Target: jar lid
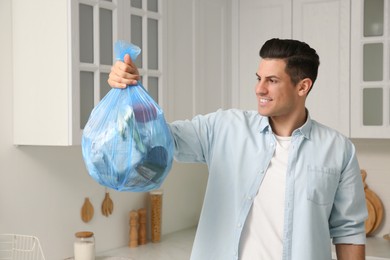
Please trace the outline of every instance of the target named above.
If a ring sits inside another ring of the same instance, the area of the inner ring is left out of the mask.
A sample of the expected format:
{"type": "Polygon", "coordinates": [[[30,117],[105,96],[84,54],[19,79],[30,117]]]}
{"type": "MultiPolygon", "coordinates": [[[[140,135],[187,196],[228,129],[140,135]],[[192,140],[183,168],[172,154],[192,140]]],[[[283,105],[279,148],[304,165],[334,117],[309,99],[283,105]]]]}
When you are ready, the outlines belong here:
{"type": "Polygon", "coordinates": [[[75,233],[75,236],[78,238],[88,238],[93,236],[94,235],[93,232],[87,231],[83,231],[75,233]]]}
{"type": "Polygon", "coordinates": [[[163,195],[163,190],[161,189],[157,190],[154,190],[150,191],[150,195],[163,195]]]}

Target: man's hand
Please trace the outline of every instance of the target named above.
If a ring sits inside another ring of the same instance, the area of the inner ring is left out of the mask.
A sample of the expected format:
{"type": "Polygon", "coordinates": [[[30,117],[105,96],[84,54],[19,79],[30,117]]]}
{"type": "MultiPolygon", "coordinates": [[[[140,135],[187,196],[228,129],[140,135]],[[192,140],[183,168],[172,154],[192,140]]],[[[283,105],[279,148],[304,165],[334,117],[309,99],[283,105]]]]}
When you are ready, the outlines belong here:
{"type": "Polygon", "coordinates": [[[365,245],[344,244],[343,244],[336,244],[336,251],[337,259],[340,260],[365,260],[365,245]]]}
{"type": "Polygon", "coordinates": [[[137,68],[133,63],[129,55],[127,53],[124,57],[124,62],[120,61],[116,61],[114,65],[111,67],[111,71],[109,75],[109,77],[107,81],[110,86],[114,88],[124,88],[128,85],[136,85],[138,80],[139,80],[139,73],[137,68]]]}

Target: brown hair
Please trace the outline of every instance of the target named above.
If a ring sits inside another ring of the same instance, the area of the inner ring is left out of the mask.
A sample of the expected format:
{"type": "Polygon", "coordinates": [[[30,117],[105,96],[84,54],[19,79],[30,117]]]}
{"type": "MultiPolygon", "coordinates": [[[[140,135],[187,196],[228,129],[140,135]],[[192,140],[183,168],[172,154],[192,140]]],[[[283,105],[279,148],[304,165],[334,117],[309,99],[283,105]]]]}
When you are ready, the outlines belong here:
{"type": "Polygon", "coordinates": [[[311,78],[313,85],[317,77],[319,64],[320,64],[319,57],[316,51],[307,44],[303,42],[295,40],[289,39],[282,39],[274,38],[265,42],[260,50],[259,54],[261,58],[273,58],[282,59],[286,61],[286,72],[290,77],[293,84],[295,85],[301,80],[305,78],[311,78]]]}

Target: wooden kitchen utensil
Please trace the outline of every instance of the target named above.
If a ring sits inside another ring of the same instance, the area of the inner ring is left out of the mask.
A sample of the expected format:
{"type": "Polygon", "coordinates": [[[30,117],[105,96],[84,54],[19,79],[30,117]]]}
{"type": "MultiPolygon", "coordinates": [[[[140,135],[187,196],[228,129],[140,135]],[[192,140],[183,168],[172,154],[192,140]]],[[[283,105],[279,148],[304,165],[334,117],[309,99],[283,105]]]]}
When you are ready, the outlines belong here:
{"type": "Polygon", "coordinates": [[[94,209],[88,197],[86,197],[83,205],[81,211],[81,217],[84,222],[87,223],[93,218],[94,213],[94,209]]]}
{"type": "Polygon", "coordinates": [[[138,234],[139,220],[139,216],[137,211],[136,210],[132,210],[129,214],[130,219],[129,223],[130,227],[129,237],[129,247],[132,248],[137,247],[138,245],[138,234]]]}
{"type": "Polygon", "coordinates": [[[368,218],[365,222],[365,228],[366,234],[367,234],[371,233],[375,225],[376,217],[377,219],[375,208],[373,204],[372,204],[370,200],[366,199],[366,204],[368,212],[369,217],[368,218]]]}
{"type": "Polygon", "coordinates": [[[138,243],[139,245],[143,245],[147,243],[146,232],[146,225],[147,217],[146,215],[147,213],[145,208],[140,208],[138,211],[139,220],[138,239],[138,243]]]}
{"type": "Polygon", "coordinates": [[[101,210],[103,215],[107,217],[112,214],[113,210],[113,202],[111,198],[110,197],[109,193],[107,189],[105,189],[105,197],[102,203],[101,210]]]}
{"type": "Polygon", "coordinates": [[[381,201],[379,197],[372,190],[368,188],[368,186],[365,181],[367,176],[367,172],[365,170],[361,170],[361,173],[363,181],[367,207],[368,213],[368,219],[367,219],[365,224],[366,230],[366,235],[368,236],[375,232],[379,226],[382,222],[383,218],[383,206],[381,201]]]}

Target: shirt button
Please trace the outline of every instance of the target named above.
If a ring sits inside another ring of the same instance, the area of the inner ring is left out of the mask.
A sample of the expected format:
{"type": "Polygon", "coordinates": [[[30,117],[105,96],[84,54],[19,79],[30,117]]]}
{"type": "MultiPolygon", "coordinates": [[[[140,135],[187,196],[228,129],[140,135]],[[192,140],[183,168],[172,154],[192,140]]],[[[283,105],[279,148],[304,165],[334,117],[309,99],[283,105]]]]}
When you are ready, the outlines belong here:
{"type": "Polygon", "coordinates": [[[237,225],[238,228],[241,228],[242,226],[241,222],[240,224],[239,222],[237,225]]]}

